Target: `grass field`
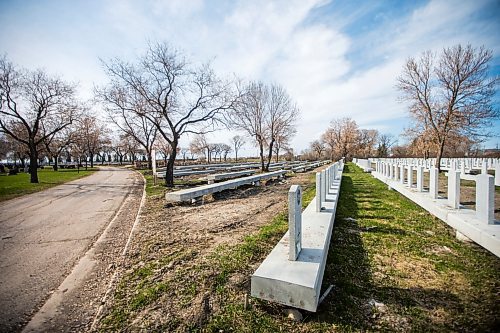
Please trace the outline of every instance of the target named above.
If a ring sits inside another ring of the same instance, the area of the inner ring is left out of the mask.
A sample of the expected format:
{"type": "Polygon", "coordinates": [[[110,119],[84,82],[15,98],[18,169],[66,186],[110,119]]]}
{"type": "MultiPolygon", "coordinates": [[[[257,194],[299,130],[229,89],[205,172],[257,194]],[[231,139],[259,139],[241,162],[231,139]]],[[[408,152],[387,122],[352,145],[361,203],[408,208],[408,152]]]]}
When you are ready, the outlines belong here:
{"type": "MultiPolygon", "coordinates": [[[[315,313],[303,312],[304,318],[302,322],[293,322],[283,314],[284,306],[252,298],[246,308],[243,301],[250,290],[250,276],[287,229],[287,212],[277,215],[256,233],[246,236],[241,243],[233,245],[220,245],[199,263],[188,268],[182,266],[171,275],[154,273],[167,272],[172,262],[181,259],[166,257],[157,262],[141,262],[140,268],[129,270],[115,292],[116,302],[109,315],[103,320],[101,331],[126,331],[131,319],[139,320],[160,299],[174,292],[189,304],[209,291],[210,299],[207,315],[197,323],[183,324],[175,315],[160,329],[168,331],[233,332],[351,332],[362,331],[431,332],[499,332],[500,259],[474,244],[462,243],[455,238],[453,230],[395,191],[388,191],[386,186],[349,162],[343,175],[340,197],[322,288],[333,285],[333,289],[315,313]]],[[[309,202],[314,195],[314,176],[304,191],[304,202],[309,202]]],[[[189,263],[194,255],[186,243],[185,251],[177,255],[186,257],[181,262],[189,263]]]]}
{"type": "Polygon", "coordinates": [[[30,175],[27,173],[21,173],[14,175],[0,174],[0,201],[8,200],[20,196],[44,190],[51,187],[90,175],[98,169],[96,168],[90,168],[86,171],[81,168],[79,173],[76,169],[60,169],[56,172],[49,168],[45,168],[38,171],[39,183],[35,184],[30,184],[30,175]]]}
{"type": "Polygon", "coordinates": [[[309,332],[350,331],[454,332],[498,332],[500,322],[497,315],[500,310],[500,259],[475,245],[462,243],[455,238],[453,230],[396,192],[388,191],[385,185],[351,164],[346,166],[342,182],[341,193],[329,255],[323,283],[323,287],[333,284],[334,289],[315,313],[306,314],[303,323],[292,323],[283,316],[280,307],[266,302],[256,301],[250,309],[244,310],[240,298],[234,298],[235,290],[226,290],[227,301],[219,313],[214,315],[207,324],[208,331],[224,330],[248,332],[293,331],[309,332]]]}

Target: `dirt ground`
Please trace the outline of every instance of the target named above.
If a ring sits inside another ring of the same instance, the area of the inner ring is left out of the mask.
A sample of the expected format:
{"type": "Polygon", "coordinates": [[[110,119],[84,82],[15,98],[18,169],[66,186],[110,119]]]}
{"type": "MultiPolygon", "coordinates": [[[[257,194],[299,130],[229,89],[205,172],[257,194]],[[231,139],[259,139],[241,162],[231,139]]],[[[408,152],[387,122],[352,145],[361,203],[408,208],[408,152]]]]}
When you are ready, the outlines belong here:
{"type": "MultiPolygon", "coordinates": [[[[204,286],[194,285],[195,291],[186,296],[186,275],[193,275],[193,281],[197,278],[196,267],[202,266],[218,246],[236,244],[242,241],[244,237],[255,232],[264,225],[268,224],[274,216],[286,209],[287,193],[292,184],[306,185],[311,172],[279,180],[273,180],[256,187],[249,186],[216,194],[210,198],[206,198],[203,204],[185,204],[165,205],[164,197],[159,195],[148,197],[139,226],[135,233],[126,261],[120,269],[120,281],[130,286],[136,284],[138,289],[144,290],[144,286],[160,281],[168,281],[168,290],[162,290],[162,296],[153,302],[130,315],[125,320],[115,313],[114,317],[127,322],[125,330],[133,331],[155,327],[170,331],[168,323],[175,321],[175,329],[186,329],[202,320],[207,297],[215,297],[210,290],[203,291],[204,286]],[[144,282],[137,283],[138,278],[144,282]]],[[[119,281],[115,287],[114,296],[107,302],[97,330],[109,330],[109,315],[125,304],[134,304],[134,295],[122,293],[119,281]],[[124,300],[119,297],[130,298],[124,300]]],[[[157,283],[150,290],[167,287],[157,283]]],[[[239,277],[246,280],[250,277],[239,277]]]]}

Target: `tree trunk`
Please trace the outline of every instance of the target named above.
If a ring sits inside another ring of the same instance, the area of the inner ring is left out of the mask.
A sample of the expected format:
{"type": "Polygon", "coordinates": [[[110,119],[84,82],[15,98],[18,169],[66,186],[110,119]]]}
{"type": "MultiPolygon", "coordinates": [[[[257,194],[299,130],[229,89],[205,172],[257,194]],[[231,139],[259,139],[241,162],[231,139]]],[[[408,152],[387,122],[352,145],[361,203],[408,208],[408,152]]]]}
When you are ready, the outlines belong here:
{"type": "Polygon", "coordinates": [[[30,173],[30,182],[33,183],[39,183],[37,172],[37,168],[38,154],[36,147],[35,148],[33,143],[33,146],[30,146],[30,165],[29,169],[30,173]]]}
{"type": "Polygon", "coordinates": [[[54,171],[58,171],[58,156],[57,154],[54,158],[54,165],[53,167],[54,171]]]}
{"type": "Polygon", "coordinates": [[[279,161],[279,149],[276,149],[276,163],[280,162],[279,161]]]}
{"type": "Polygon", "coordinates": [[[238,152],[235,148],[235,162],[239,161],[238,160],[238,152]]]}
{"type": "Polygon", "coordinates": [[[259,141],[260,156],[261,164],[261,169],[263,172],[267,170],[265,170],[264,159],[264,150],[262,141],[259,141]]]}
{"type": "Polygon", "coordinates": [[[269,151],[267,159],[266,168],[265,166],[266,171],[269,171],[270,161],[271,163],[272,155],[273,151],[272,151],[274,143],[274,140],[271,140],[269,147],[269,151]]]}
{"type": "Polygon", "coordinates": [[[90,158],[91,168],[95,167],[94,166],[94,163],[93,165],[94,161],[94,154],[92,153],[90,154],[90,158]]]}
{"type": "Polygon", "coordinates": [[[147,149],[146,150],[148,162],[148,170],[152,170],[152,154],[151,150],[147,149]]]}
{"type": "Polygon", "coordinates": [[[437,167],[439,173],[441,170],[441,165],[440,167],[441,160],[443,153],[444,148],[445,140],[441,140],[443,141],[439,144],[438,151],[436,159],[436,166],[434,167],[437,167]]]}
{"type": "Polygon", "coordinates": [[[171,144],[172,149],[172,153],[171,153],[167,162],[166,169],[165,181],[165,185],[168,187],[173,187],[174,185],[174,165],[176,157],[177,151],[178,142],[177,140],[173,140],[171,144]]]}

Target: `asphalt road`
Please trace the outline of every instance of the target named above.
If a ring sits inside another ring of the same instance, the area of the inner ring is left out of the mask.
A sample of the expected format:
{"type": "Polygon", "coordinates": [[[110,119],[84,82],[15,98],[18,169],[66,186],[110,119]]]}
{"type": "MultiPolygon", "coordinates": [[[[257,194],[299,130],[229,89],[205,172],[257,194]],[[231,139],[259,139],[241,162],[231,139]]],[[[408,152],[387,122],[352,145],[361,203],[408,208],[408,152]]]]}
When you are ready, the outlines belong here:
{"type": "Polygon", "coordinates": [[[91,247],[117,213],[125,199],[137,185],[137,175],[132,171],[112,167],[104,168],[88,177],[41,192],[8,201],[0,204],[0,331],[19,331],[30,319],[58,287],[78,261],[91,247]]]}

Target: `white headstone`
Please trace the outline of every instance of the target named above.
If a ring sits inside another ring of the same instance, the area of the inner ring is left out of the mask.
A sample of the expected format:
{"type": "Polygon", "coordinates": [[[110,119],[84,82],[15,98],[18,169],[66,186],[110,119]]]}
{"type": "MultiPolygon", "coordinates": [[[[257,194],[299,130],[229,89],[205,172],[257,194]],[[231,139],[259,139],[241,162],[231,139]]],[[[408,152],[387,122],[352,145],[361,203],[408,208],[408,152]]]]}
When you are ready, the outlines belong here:
{"type": "Polygon", "coordinates": [[[302,218],[301,220],[302,210],[302,193],[300,185],[292,185],[289,191],[288,200],[289,209],[288,210],[289,239],[289,260],[295,261],[298,257],[302,248],[301,245],[302,237],[301,226],[302,218]]]}
{"type": "Polygon", "coordinates": [[[424,175],[424,167],[422,166],[417,166],[417,190],[418,192],[422,192],[423,191],[424,175]]]}
{"type": "Polygon", "coordinates": [[[487,173],[488,164],[486,159],[483,159],[481,169],[481,173],[483,174],[487,174],[488,172],[487,173]]]}
{"type": "Polygon", "coordinates": [[[494,196],[495,190],[494,181],[494,177],[490,175],[485,174],[481,174],[476,177],[476,215],[478,219],[489,224],[494,224],[494,196]]]}
{"type": "Polygon", "coordinates": [[[448,175],[448,204],[453,208],[458,209],[460,204],[460,171],[456,170],[449,170],[448,175]]]}
{"type": "Polygon", "coordinates": [[[500,163],[497,162],[496,166],[495,167],[495,186],[500,186],[500,163]]]}
{"type": "Polygon", "coordinates": [[[319,212],[321,211],[322,204],[321,199],[321,174],[322,173],[318,172],[316,174],[316,211],[319,212]]]}
{"type": "Polygon", "coordinates": [[[324,169],[322,172],[321,170],[321,202],[325,202],[326,200],[326,196],[328,189],[327,185],[326,172],[324,169]]]}
{"type": "Polygon", "coordinates": [[[431,198],[435,199],[438,198],[438,190],[439,176],[439,172],[437,168],[433,166],[430,169],[429,191],[431,198]]]}
{"type": "Polygon", "coordinates": [[[408,166],[408,182],[407,184],[409,188],[412,188],[413,184],[413,168],[410,164],[410,166],[408,166]]]}

